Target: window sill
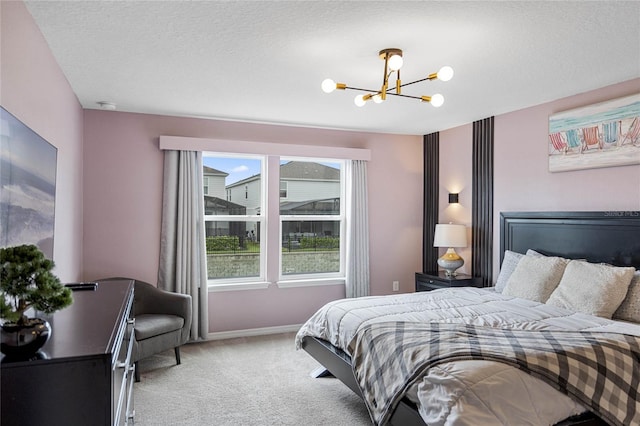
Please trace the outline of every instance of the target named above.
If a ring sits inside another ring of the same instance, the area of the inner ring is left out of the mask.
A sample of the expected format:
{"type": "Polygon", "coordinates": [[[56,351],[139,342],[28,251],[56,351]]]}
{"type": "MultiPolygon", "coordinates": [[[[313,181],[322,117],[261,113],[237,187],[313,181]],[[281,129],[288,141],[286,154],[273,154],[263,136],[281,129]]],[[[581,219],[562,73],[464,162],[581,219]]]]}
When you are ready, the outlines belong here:
{"type": "Polygon", "coordinates": [[[291,288],[300,287],[317,286],[340,285],[345,285],[345,278],[327,278],[321,279],[315,278],[317,279],[296,279],[276,282],[278,288],[291,288]]]}
{"type": "Polygon", "coordinates": [[[269,287],[270,283],[268,282],[245,282],[241,283],[230,283],[222,284],[208,285],[208,292],[214,292],[237,291],[248,290],[265,289],[269,287]]]}

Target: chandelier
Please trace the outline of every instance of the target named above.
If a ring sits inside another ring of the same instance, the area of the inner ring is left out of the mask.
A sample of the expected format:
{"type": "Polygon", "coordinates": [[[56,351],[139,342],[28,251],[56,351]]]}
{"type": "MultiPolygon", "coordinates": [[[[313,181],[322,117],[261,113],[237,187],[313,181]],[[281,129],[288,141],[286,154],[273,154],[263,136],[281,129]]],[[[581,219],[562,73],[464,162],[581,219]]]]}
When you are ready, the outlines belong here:
{"type": "Polygon", "coordinates": [[[368,89],[348,86],[344,83],[337,83],[330,79],[325,79],[322,83],[321,88],[326,93],[330,93],[337,89],[340,90],[354,90],[369,93],[357,95],[354,101],[357,106],[362,107],[370,100],[376,103],[380,103],[386,100],[388,95],[420,100],[422,102],[428,102],[435,107],[440,107],[444,102],[444,97],[440,94],[435,94],[431,96],[415,96],[407,95],[402,93],[402,88],[422,81],[438,79],[442,81],[449,81],[453,76],[453,69],[448,66],[444,66],[436,73],[431,73],[426,77],[418,80],[403,84],[400,78],[400,69],[403,64],[403,53],[401,49],[395,48],[389,48],[379,51],[379,57],[385,62],[383,80],[381,88],[377,90],[368,89]],[[395,72],[395,90],[389,88],[389,80],[395,72]]]}

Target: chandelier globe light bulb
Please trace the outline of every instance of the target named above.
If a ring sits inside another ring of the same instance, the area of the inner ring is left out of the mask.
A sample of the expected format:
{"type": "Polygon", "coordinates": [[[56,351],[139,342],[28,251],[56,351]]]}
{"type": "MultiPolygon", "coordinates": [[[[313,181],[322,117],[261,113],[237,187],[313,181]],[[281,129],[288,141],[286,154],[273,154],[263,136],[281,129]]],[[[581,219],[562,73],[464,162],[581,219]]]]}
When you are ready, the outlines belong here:
{"type": "Polygon", "coordinates": [[[372,99],[375,103],[379,104],[383,102],[383,100],[380,94],[377,94],[373,96],[372,99]]]}
{"type": "Polygon", "coordinates": [[[329,93],[333,92],[336,88],[337,87],[336,83],[332,79],[328,78],[323,81],[321,85],[322,89],[325,93],[329,93]]]}
{"type": "Polygon", "coordinates": [[[354,100],[354,102],[356,106],[361,107],[365,105],[366,103],[366,102],[363,95],[357,95],[354,100]]]}
{"type": "Polygon", "coordinates": [[[390,57],[388,61],[388,66],[390,70],[395,71],[399,70],[402,66],[403,64],[403,60],[402,56],[395,54],[390,57]]]}
{"type": "Polygon", "coordinates": [[[453,77],[454,73],[453,69],[449,66],[444,66],[438,71],[437,76],[437,78],[442,81],[449,81],[453,77]]]}
{"type": "Polygon", "coordinates": [[[430,102],[432,106],[437,108],[443,105],[444,101],[444,99],[443,95],[439,94],[435,94],[431,97],[431,101],[430,102]]]}

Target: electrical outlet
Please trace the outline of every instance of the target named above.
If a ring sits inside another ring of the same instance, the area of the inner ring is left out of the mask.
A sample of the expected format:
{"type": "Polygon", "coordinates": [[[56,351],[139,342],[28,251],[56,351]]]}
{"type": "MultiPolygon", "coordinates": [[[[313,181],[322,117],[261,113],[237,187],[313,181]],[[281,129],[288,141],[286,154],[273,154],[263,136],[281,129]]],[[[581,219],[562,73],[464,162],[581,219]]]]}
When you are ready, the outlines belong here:
{"type": "Polygon", "coordinates": [[[392,286],[392,290],[395,291],[399,291],[399,281],[393,281],[392,286]]]}

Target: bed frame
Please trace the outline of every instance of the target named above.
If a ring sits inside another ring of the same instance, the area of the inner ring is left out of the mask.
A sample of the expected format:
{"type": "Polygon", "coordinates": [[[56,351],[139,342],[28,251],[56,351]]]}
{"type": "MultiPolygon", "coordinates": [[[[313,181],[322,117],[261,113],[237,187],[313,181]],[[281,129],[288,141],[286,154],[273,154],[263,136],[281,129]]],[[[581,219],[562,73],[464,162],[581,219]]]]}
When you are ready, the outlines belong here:
{"type": "MultiPolygon", "coordinates": [[[[500,262],[502,263],[506,249],[524,254],[529,248],[547,255],[554,255],[575,259],[585,259],[591,262],[602,262],[618,266],[632,266],[640,270],[640,211],[606,211],[602,212],[504,212],[500,214],[500,262]]],[[[312,337],[305,337],[302,341],[302,347],[326,369],[332,375],[339,379],[358,395],[362,395],[353,373],[350,356],[324,340],[312,337]]],[[[405,398],[400,403],[391,418],[390,424],[400,426],[426,426],[413,402],[405,398]]],[[[556,426],[598,426],[607,424],[591,413],[560,421],[556,426]]]]}

